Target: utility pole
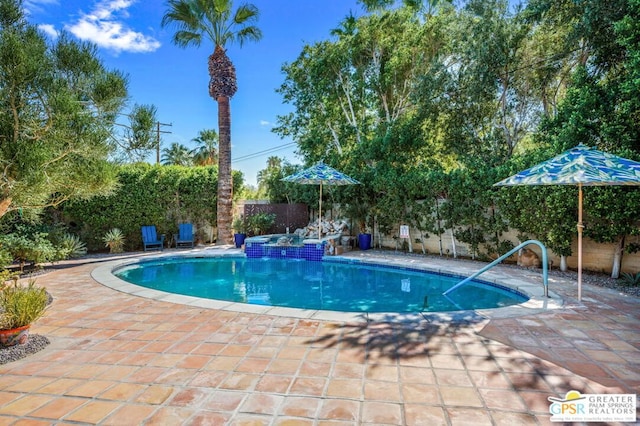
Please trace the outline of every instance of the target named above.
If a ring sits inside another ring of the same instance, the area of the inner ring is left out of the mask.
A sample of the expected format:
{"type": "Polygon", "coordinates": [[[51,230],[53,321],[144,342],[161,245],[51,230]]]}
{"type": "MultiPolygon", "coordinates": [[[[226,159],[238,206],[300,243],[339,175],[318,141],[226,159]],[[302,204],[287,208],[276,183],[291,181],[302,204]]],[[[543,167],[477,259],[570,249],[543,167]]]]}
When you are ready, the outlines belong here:
{"type": "Polygon", "coordinates": [[[159,164],[160,162],[160,135],[161,133],[165,134],[169,134],[173,132],[167,131],[161,131],[161,126],[172,126],[172,123],[162,123],[158,121],[157,122],[157,136],[156,157],[156,163],[159,164]]]}

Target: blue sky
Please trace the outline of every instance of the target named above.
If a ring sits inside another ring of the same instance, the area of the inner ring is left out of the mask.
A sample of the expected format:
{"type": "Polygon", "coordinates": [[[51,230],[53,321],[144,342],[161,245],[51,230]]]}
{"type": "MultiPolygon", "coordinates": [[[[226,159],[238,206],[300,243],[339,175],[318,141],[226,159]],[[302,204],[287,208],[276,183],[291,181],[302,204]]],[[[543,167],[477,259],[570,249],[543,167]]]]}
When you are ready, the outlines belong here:
{"type": "MultiPolygon", "coordinates": [[[[208,95],[207,57],[213,52],[213,45],[204,43],[198,48],[180,49],[171,43],[173,28],[160,28],[160,21],[166,9],[166,1],[160,0],[24,0],[24,4],[29,20],[52,37],[64,30],[76,37],[97,44],[99,55],[108,68],[120,70],[129,76],[130,104],[154,104],[157,108],[159,121],[173,124],[162,129],[173,133],[163,135],[163,147],[177,141],[193,148],[192,140],[200,130],[210,128],[217,129],[217,105],[208,95]]],[[[271,132],[277,116],[291,112],[291,105],[283,105],[280,95],[274,92],[285,80],[280,68],[284,63],[294,61],[305,45],[330,38],[330,30],[336,27],[351,12],[359,16],[362,10],[355,0],[250,0],[261,11],[258,25],[264,34],[261,42],[245,44],[242,48],[236,45],[228,46],[227,54],[236,66],[239,90],[231,100],[233,169],[243,171],[247,183],[255,184],[257,171],[265,168],[268,156],[275,155],[286,158],[295,164],[302,161],[294,155],[295,145],[250,159],[241,159],[257,152],[273,149],[294,141],[280,138],[271,132]]]]}

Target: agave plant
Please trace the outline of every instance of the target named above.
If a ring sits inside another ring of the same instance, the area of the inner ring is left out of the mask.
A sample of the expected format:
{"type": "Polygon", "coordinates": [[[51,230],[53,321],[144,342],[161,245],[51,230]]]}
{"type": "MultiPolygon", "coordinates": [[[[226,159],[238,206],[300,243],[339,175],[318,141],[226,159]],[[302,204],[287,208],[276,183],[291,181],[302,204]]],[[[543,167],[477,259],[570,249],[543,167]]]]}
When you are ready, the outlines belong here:
{"type": "Polygon", "coordinates": [[[75,258],[80,257],[86,254],[87,252],[86,244],[80,240],[80,239],[77,235],[66,233],[63,237],[61,243],[61,250],[63,250],[67,258],[75,258]]]}
{"type": "Polygon", "coordinates": [[[107,247],[110,249],[110,253],[122,253],[125,241],[124,235],[119,228],[112,228],[107,232],[103,238],[103,242],[105,243],[105,247],[107,247]]]}
{"type": "Polygon", "coordinates": [[[630,273],[622,273],[622,277],[621,278],[625,286],[640,286],[640,272],[635,275],[634,275],[630,273]]]}

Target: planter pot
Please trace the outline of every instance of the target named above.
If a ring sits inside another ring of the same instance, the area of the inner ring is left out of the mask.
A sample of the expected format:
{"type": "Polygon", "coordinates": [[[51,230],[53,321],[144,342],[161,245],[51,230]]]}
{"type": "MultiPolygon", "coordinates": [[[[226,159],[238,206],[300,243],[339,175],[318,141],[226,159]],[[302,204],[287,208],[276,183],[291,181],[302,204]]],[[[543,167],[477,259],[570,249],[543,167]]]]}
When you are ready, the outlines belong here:
{"type": "Polygon", "coordinates": [[[372,235],[368,233],[364,233],[366,234],[359,234],[358,236],[359,248],[362,250],[367,250],[371,248],[372,235]]]}
{"type": "Polygon", "coordinates": [[[4,348],[17,345],[18,344],[24,344],[28,341],[30,324],[19,328],[4,330],[0,330],[0,348],[4,348]]]}
{"type": "Polygon", "coordinates": [[[241,248],[246,238],[246,234],[242,233],[237,233],[239,234],[234,234],[234,240],[236,249],[237,248],[241,248]]]}

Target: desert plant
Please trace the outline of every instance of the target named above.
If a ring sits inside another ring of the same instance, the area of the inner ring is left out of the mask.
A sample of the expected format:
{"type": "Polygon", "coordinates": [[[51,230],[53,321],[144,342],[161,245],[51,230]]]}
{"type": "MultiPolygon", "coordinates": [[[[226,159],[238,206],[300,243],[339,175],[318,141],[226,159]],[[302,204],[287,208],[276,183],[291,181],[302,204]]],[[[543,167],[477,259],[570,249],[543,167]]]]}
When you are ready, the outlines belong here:
{"type": "Polygon", "coordinates": [[[87,252],[86,244],[80,240],[78,236],[73,234],[65,233],[62,239],[58,248],[60,252],[63,259],[70,258],[75,258],[80,257],[86,254],[87,252]]]}
{"type": "Polygon", "coordinates": [[[623,281],[623,285],[628,286],[640,286],[640,272],[634,275],[630,273],[622,273],[621,280],[623,281]]]}
{"type": "Polygon", "coordinates": [[[35,280],[30,280],[27,286],[16,283],[7,285],[0,291],[0,330],[10,330],[32,324],[45,313],[48,303],[48,295],[46,291],[43,287],[36,286],[35,280]]]}
{"type": "Polygon", "coordinates": [[[125,241],[124,235],[119,228],[112,228],[107,232],[103,238],[103,242],[105,243],[105,247],[107,247],[110,249],[110,253],[122,253],[125,241]]]}

